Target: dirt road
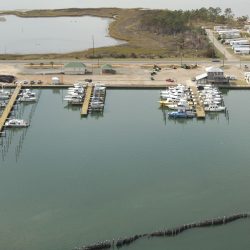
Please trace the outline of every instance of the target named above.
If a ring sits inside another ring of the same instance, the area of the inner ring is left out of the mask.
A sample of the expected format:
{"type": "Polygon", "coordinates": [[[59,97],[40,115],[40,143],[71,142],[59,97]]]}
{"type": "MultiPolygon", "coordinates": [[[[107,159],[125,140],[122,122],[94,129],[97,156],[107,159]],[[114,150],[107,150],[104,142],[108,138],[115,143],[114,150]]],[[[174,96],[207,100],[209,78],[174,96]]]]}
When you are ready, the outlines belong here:
{"type": "Polygon", "coordinates": [[[237,61],[239,60],[236,56],[232,54],[228,51],[226,49],[216,38],[214,35],[212,30],[208,29],[206,29],[207,34],[209,39],[220,52],[225,55],[225,58],[226,60],[237,61]]]}

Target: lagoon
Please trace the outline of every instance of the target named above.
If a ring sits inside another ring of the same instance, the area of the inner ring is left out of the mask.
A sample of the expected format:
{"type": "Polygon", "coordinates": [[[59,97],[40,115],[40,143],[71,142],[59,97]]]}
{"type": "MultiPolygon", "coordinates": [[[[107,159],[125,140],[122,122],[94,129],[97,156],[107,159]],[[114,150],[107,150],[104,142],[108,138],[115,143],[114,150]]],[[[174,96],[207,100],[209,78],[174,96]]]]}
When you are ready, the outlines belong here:
{"type": "Polygon", "coordinates": [[[5,35],[0,38],[0,54],[29,54],[36,53],[34,54],[49,53],[62,53],[85,50],[94,47],[99,47],[117,45],[122,42],[108,36],[108,26],[112,19],[86,16],[82,17],[67,17],[45,18],[22,18],[14,16],[5,16],[6,21],[0,23],[0,33],[5,35]]]}
{"type": "MultiPolygon", "coordinates": [[[[250,136],[249,131],[250,117],[241,112],[242,107],[250,104],[250,91],[230,91],[225,94],[225,103],[229,111],[229,119],[222,113],[208,118],[204,121],[200,120],[177,121],[165,119],[165,112],[158,108],[159,90],[108,90],[103,116],[92,116],[80,119],[80,110],[67,108],[62,101],[66,90],[43,90],[38,104],[32,116],[31,125],[25,134],[22,130],[9,132],[2,146],[2,157],[0,161],[0,233],[0,248],[8,250],[70,250],[77,246],[85,245],[94,242],[142,233],[203,219],[226,215],[241,211],[250,211],[249,191],[250,187],[249,148],[250,136]]],[[[220,227],[188,231],[175,238],[143,240],[130,246],[131,250],[168,249],[208,250],[235,249],[248,250],[250,243],[249,233],[250,221],[244,220],[220,227]]],[[[33,107],[29,105],[16,111],[24,118],[28,118],[33,107]]]]}

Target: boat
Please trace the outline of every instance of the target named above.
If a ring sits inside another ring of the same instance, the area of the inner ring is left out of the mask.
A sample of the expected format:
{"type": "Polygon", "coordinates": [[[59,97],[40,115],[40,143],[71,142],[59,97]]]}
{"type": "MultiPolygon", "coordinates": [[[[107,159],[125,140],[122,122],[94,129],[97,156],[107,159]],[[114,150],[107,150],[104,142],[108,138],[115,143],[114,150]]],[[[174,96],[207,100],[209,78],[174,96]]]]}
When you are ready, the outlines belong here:
{"type": "Polygon", "coordinates": [[[5,108],[7,104],[4,102],[0,102],[0,108],[5,108]]]}
{"type": "Polygon", "coordinates": [[[36,93],[35,92],[31,92],[31,90],[29,89],[24,89],[22,93],[19,94],[20,97],[27,96],[32,97],[36,97],[36,93]]]}
{"type": "Polygon", "coordinates": [[[182,99],[176,104],[172,104],[166,105],[169,109],[176,110],[192,110],[192,108],[188,101],[184,99],[182,99]]]}
{"type": "Polygon", "coordinates": [[[35,96],[31,96],[24,94],[20,97],[19,98],[18,100],[21,102],[36,102],[37,100],[35,96]]]}
{"type": "Polygon", "coordinates": [[[195,117],[195,113],[191,111],[183,110],[181,108],[181,110],[170,112],[168,113],[168,117],[171,118],[193,118],[195,117]]]}
{"type": "Polygon", "coordinates": [[[7,100],[11,97],[10,96],[9,94],[1,93],[0,94],[0,100],[7,100]]]}
{"type": "Polygon", "coordinates": [[[222,106],[215,104],[211,104],[206,107],[204,107],[204,110],[208,112],[220,112],[225,111],[226,108],[223,106],[222,106]]]}
{"type": "Polygon", "coordinates": [[[14,127],[12,128],[18,127],[16,128],[21,127],[28,127],[29,125],[30,124],[26,121],[21,119],[11,119],[5,122],[5,124],[6,127],[14,127]]]}

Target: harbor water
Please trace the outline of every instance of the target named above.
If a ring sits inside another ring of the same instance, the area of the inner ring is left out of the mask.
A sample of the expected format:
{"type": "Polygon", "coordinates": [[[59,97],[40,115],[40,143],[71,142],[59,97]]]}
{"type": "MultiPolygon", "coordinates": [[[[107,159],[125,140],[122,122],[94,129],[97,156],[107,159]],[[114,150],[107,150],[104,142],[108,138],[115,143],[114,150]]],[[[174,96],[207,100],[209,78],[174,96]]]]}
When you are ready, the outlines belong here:
{"type": "MultiPolygon", "coordinates": [[[[229,117],[223,113],[211,115],[204,120],[169,120],[166,115],[167,111],[158,108],[159,90],[108,90],[103,115],[90,115],[86,118],[80,118],[80,108],[68,108],[62,100],[67,90],[42,90],[40,98],[35,110],[31,104],[19,107],[15,112],[24,119],[31,118],[31,125],[28,129],[8,130],[6,136],[2,139],[0,165],[0,249],[11,250],[67,250],[104,240],[110,240],[133,235],[137,233],[149,233],[154,231],[204,219],[208,219],[240,212],[250,211],[249,191],[250,187],[249,149],[250,137],[249,130],[250,118],[241,108],[250,105],[250,91],[229,91],[224,94],[224,100],[229,112],[229,117]]],[[[190,230],[174,238],[158,238],[141,240],[128,247],[134,250],[166,249],[205,250],[238,249],[245,250],[249,249],[250,241],[249,235],[250,221],[246,219],[237,221],[221,227],[190,230]]]]}

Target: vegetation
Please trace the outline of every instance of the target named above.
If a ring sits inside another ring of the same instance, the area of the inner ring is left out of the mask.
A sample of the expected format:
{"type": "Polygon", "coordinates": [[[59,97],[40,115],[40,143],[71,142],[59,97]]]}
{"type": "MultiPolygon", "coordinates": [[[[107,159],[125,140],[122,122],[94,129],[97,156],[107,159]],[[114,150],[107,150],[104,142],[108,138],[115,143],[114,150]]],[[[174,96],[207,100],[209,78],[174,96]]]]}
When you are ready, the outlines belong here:
{"type": "Polygon", "coordinates": [[[2,14],[9,14],[16,15],[20,17],[47,17],[70,16],[81,16],[88,15],[102,17],[115,18],[109,27],[109,32],[111,37],[125,41],[127,41],[117,46],[99,48],[95,48],[94,54],[92,49],[70,53],[62,54],[24,55],[0,55],[0,59],[46,59],[51,60],[51,67],[53,67],[52,60],[60,58],[72,58],[76,59],[89,58],[101,58],[105,57],[120,58],[154,58],[195,57],[216,57],[214,49],[209,43],[204,30],[201,26],[210,26],[218,24],[231,25],[243,25],[247,18],[245,16],[235,19],[231,9],[227,8],[224,12],[219,8],[211,8],[204,8],[186,11],[178,10],[173,11],[167,10],[120,9],[116,8],[92,9],[67,9],[47,10],[15,11],[2,12],[2,14]]]}

